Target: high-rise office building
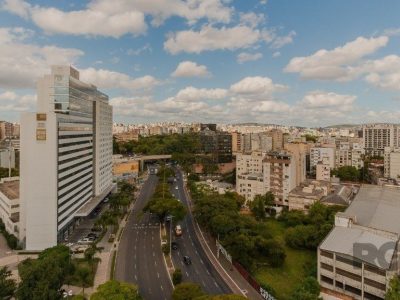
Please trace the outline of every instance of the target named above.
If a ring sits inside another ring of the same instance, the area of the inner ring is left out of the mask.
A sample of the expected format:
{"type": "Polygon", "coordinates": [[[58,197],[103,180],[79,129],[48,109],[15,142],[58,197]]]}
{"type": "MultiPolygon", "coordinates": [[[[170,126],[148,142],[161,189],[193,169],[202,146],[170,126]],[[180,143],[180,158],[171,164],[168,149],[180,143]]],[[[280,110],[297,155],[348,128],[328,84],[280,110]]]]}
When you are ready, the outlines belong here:
{"type": "Polygon", "coordinates": [[[20,236],[27,250],[42,250],[66,239],[73,229],[80,217],[88,216],[91,212],[108,194],[112,188],[112,108],[108,103],[108,96],[98,91],[96,87],[79,80],[79,72],[70,66],[53,66],[50,74],[39,79],[37,89],[37,113],[26,113],[21,116],[21,197],[21,231],[20,236]]]}

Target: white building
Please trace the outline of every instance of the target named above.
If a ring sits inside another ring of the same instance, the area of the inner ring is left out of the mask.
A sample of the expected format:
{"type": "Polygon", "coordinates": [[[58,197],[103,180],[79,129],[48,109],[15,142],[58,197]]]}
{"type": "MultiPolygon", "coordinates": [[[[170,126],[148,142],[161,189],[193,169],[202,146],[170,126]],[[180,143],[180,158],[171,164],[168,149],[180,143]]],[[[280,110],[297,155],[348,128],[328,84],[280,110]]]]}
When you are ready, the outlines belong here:
{"type": "Polygon", "coordinates": [[[394,148],[400,147],[400,126],[393,124],[368,124],[363,126],[363,131],[364,145],[366,154],[373,156],[383,156],[385,147],[389,147],[394,148]]]}
{"type": "Polygon", "coordinates": [[[316,167],[318,163],[323,161],[328,164],[332,170],[335,166],[335,149],[331,147],[312,147],[310,151],[310,165],[311,169],[317,168],[316,167]]]}
{"type": "Polygon", "coordinates": [[[96,87],[79,80],[79,72],[70,66],[53,66],[50,75],[46,75],[38,81],[37,113],[26,113],[21,116],[21,235],[27,250],[41,250],[53,246],[66,239],[73,229],[79,217],[88,216],[91,212],[112,189],[112,109],[108,102],[108,96],[98,91],[96,87]]]}
{"type": "Polygon", "coordinates": [[[363,146],[362,141],[356,139],[352,139],[346,138],[348,139],[337,139],[336,144],[336,160],[335,167],[337,168],[345,166],[352,166],[358,169],[363,168],[363,156],[365,153],[363,146]]]}
{"type": "Polygon", "coordinates": [[[5,149],[0,149],[0,167],[3,168],[7,168],[12,167],[10,168],[15,168],[15,149],[13,148],[9,148],[5,149]]]}
{"type": "Polygon", "coordinates": [[[394,148],[386,147],[384,153],[384,176],[387,178],[391,178],[395,179],[400,178],[400,148],[394,148]]]}
{"type": "Polygon", "coordinates": [[[12,177],[10,178],[4,178],[0,180],[0,218],[3,222],[5,226],[7,232],[14,235],[19,238],[20,203],[19,196],[19,177],[12,177]]]}

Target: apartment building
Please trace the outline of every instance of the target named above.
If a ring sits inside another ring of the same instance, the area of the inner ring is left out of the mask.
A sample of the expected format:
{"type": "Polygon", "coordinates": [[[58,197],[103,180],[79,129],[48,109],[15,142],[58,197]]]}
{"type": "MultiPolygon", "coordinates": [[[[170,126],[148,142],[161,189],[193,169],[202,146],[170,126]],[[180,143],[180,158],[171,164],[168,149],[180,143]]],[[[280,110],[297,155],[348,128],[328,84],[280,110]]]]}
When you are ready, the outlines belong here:
{"type": "Polygon", "coordinates": [[[384,153],[384,177],[388,178],[392,178],[395,179],[400,178],[400,148],[396,148],[386,147],[384,153]]]}
{"type": "Polygon", "coordinates": [[[281,130],[277,129],[273,129],[267,132],[267,133],[272,139],[272,150],[275,151],[279,151],[283,149],[284,142],[283,133],[281,130]]]}
{"type": "Polygon", "coordinates": [[[309,161],[310,151],[311,149],[313,144],[306,143],[300,142],[295,142],[291,143],[287,143],[284,145],[284,149],[292,154],[296,170],[296,186],[297,186],[301,183],[306,180],[307,166],[307,157],[309,161]]]}
{"type": "Polygon", "coordinates": [[[363,146],[362,140],[357,138],[336,138],[335,164],[335,168],[346,166],[351,166],[359,169],[363,167],[363,157],[365,153],[363,146]]]}
{"type": "Polygon", "coordinates": [[[7,232],[14,235],[19,238],[20,205],[19,194],[19,177],[12,177],[10,178],[4,178],[0,180],[0,218],[3,222],[5,226],[7,232]]]}
{"type": "Polygon", "coordinates": [[[7,148],[3,149],[0,149],[0,167],[3,168],[15,168],[16,166],[16,152],[14,148],[7,148]]]}
{"type": "Polygon", "coordinates": [[[293,155],[284,151],[279,152],[269,152],[263,160],[263,173],[265,188],[266,191],[271,191],[275,196],[275,204],[278,206],[288,206],[288,197],[289,193],[292,189],[296,187],[296,168],[294,160],[293,155]]]}
{"type": "Polygon", "coordinates": [[[112,180],[112,108],[108,103],[108,96],[98,91],[96,87],[79,80],[79,71],[69,66],[53,66],[50,74],[39,79],[37,90],[37,113],[25,113],[21,117],[21,236],[27,250],[41,250],[53,246],[67,238],[81,218],[88,216],[95,207],[109,194],[113,187],[112,180]]]}
{"type": "Polygon", "coordinates": [[[257,133],[249,133],[243,134],[242,138],[243,142],[242,143],[242,147],[243,151],[249,152],[252,151],[261,151],[265,153],[271,151],[273,148],[273,138],[266,132],[261,132],[257,133]]]}
{"type": "Polygon", "coordinates": [[[310,165],[311,169],[315,169],[317,165],[320,161],[326,163],[332,170],[335,166],[335,148],[333,147],[312,147],[310,150],[310,165]]]}
{"type": "Polygon", "coordinates": [[[236,192],[246,198],[246,201],[252,201],[256,195],[260,195],[265,194],[264,184],[263,177],[263,160],[264,156],[261,151],[253,151],[255,152],[243,153],[238,153],[236,157],[236,192]]]}
{"type": "Polygon", "coordinates": [[[383,156],[385,147],[389,147],[393,148],[400,147],[400,125],[390,124],[368,124],[363,126],[363,134],[365,153],[371,156],[383,156]]]}
{"type": "Polygon", "coordinates": [[[357,195],[345,212],[335,214],[335,227],[318,247],[318,280],[324,293],[335,296],[341,299],[384,299],[390,280],[395,274],[399,274],[399,248],[400,226],[398,219],[400,212],[400,187],[390,186],[363,185],[357,195]]]}
{"type": "Polygon", "coordinates": [[[242,134],[239,132],[236,131],[231,133],[232,137],[232,153],[242,152],[242,134]]]}
{"type": "Polygon", "coordinates": [[[320,201],[323,197],[327,196],[330,189],[330,182],[326,181],[311,180],[307,180],[293,189],[289,194],[288,199],[288,204],[289,210],[296,210],[307,211],[315,202],[320,201]]]}

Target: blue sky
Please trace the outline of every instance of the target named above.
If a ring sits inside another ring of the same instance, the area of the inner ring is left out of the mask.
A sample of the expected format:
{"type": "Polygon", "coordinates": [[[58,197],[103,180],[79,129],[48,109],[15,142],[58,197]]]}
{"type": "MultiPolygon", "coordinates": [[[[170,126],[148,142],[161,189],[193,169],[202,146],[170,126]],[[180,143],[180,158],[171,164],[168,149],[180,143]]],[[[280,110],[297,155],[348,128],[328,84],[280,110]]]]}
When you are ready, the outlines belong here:
{"type": "Polygon", "coordinates": [[[82,79],[95,84],[110,96],[110,102],[114,108],[114,119],[119,122],[136,123],[160,121],[217,122],[221,123],[254,122],[309,126],[322,126],[343,123],[382,122],[400,122],[400,22],[398,16],[400,1],[388,1],[350,0],[303,1],[281,0],[144,0],[40,1],[0,0],[0,119],[18,121],[21,111],[35,111],[35,80],[49,72],[50,64],[71,64],[80,70],[82,79]]]}

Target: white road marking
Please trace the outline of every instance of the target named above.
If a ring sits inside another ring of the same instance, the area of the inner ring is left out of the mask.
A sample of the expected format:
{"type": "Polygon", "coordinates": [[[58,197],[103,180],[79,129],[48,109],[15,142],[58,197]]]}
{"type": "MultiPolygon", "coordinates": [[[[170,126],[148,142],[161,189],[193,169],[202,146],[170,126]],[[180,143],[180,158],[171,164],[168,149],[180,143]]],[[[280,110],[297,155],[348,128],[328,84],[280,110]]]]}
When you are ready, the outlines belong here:
{"type": "Polygon", "coordinates": [[[155,261],[154,260],[155,266],[157,266],[157,262],[155,261]]]}
{"type": "Polygon", "coordinates": [[[137,267],[136,263],[134,266],[135,270],[137,267]]]}
{"type": "Polygon", "coordinates": [[[204,263],[202,259],[200,259],[200,261],[204,266],[204,263]]]}
{"type": "Polygon", "coordinates": [[[160,276],[158,272],[157,273],[157,277],[160,278],[160,276]]]}
{"type": "Polygon", "coordinates": [[[153,257],[155,257],[155,252],[153,252],[153,257]]]}
{"type": "Polygon", "coordinates": [[[137,275],[135,275],[135,280],[137,280],[137,275]]]}
{"type": "Polygon", "coordinates": [[[208,275],[210,275],[209,271],[207,270],[206,270],[208,275]]]}
{"type": "Polygon", "coordinates": [[[214,281],[215,286],[218,288],[218,283],[217,285],[216,281],[214,281]]]}
{"type": "Polygon", "coordinates": [[[163,290],[164,290],[162,285],[160,286],[162,291],[163,290]]]}
{"type": "Polygon", "coordinates": [[[187,271],[186,270],[186,274],[189,278],[189,275],[187,271]]]}

